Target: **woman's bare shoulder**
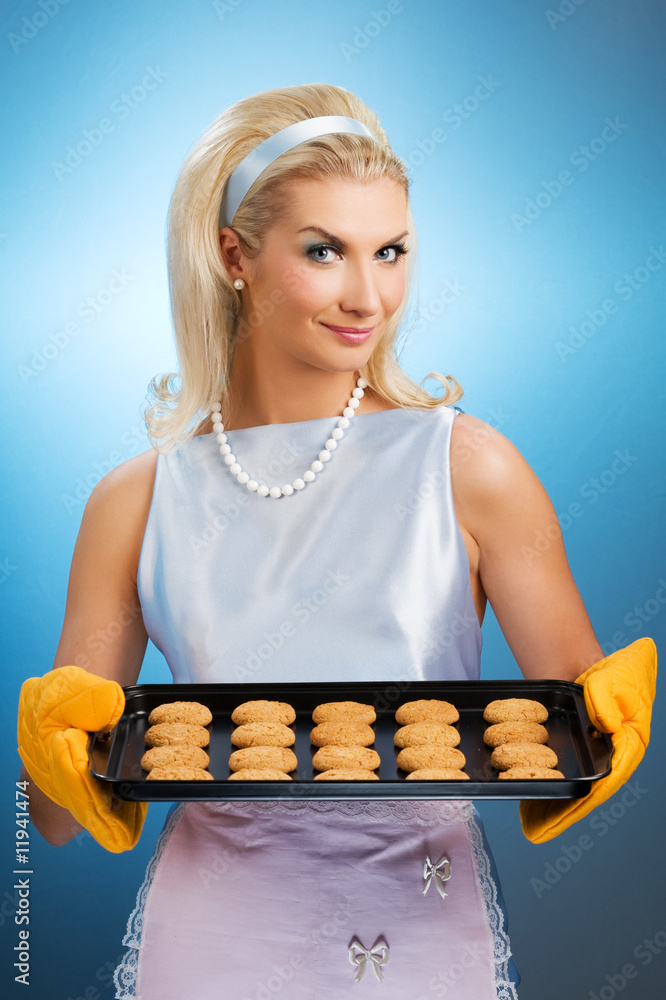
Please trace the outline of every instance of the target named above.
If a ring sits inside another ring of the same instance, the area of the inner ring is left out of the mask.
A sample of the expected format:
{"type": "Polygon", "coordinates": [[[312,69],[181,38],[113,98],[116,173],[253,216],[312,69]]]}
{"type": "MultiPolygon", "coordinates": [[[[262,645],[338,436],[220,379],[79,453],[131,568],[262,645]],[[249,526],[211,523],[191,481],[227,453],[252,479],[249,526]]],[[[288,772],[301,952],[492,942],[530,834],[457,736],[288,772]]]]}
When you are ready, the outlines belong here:
{"type": "Polygon", "coordinates": [[[454,421],[451,438],[451,475],[456,505],[460,507],[459,517],[473,525],[481,515],[485,519],[501,511],[507,515],[510,509],[514,511],[543,490],[536,475],[516,447],[498,430],[487,423],[471,415],[460,413],[454,421]]]}
{"type": "Polygon", "coordinates": [[[151,503],[157,454],[150,450],[123,463],[105,476],[96,486],[87,501],[72,558],[64,623],[54,666],[74,663],[124,684],[134,683],[139,673],[147,639],[138,598],[137,579],[141,548],[151,503]],[[109,636],[93,649],[94,636],[109,636]]]}
{"type": "Polygon", "coordinates": [[[130,459],[123,462],[106,474],[95,487],[91,496],[95,496],[97,502],[102,503],[108,500],[126,500],[130,502],[139,494],[151,493],[154,483],[158,452],[152,448],[130,459]]]}
{"type": "Polygon", "coordinates": [[[466,413],[459,413],[454,420],[451,437],[451,461],[458,474],[458,478],[469,481],[470,485],[477,479],[491,487],[494,482],[499,483],[506,477],[527,470],[531,471],[527,463],[518,450],[501,432],[486,422],[466,413]]]}
{"type": "Polygon", "coordinates": [[[81,526],[81,533],[90,540],[103,538],[119,544],[136,557],[142,540],[152,498],[158,454],[153,448],[122,463],[111,471],[96,485],[87,502],[81,526]]]}

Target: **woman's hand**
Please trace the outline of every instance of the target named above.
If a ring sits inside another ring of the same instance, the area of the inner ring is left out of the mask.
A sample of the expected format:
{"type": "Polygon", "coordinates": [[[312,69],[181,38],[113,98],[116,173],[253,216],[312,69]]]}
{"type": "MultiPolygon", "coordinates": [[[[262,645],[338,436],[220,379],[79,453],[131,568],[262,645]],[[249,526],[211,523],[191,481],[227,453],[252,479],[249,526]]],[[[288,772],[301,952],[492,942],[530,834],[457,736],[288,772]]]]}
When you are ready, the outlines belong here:
{"type": "Polygon", "coordinates": [[[22,686],[19,707],[18,735],[19,753],[33,781],[45,795],[57,805],[64,808],[108,850],[118,852],[133,848],[139,837],[147,808],[145,803],[123,802],[114,811],[112,789],[91,775],[88,754],[89,732],[109,732],[117,723],[123,711],[125,702],[123,691],[117,682],[101,678],[76,666],[64,666],[55,669],[43,677],[27,679],[22,686]]]}
{"type": "Polygon", "coordinates": [[[649,741],[652,706],[655,697],[657,660],[656,647],[652,639],[642,638],[598,662],[577,679],[584,687],[585,702],[591,722],[599,731],[611,734],[613,744],[612,771],[608,776],[597,781],[588,795],[580,799],[534,800],[521,802],[520,813],[524,835],[534,843],[543,843],[558,835],[611,797],[628,779],[641,761],[649,741]]]}

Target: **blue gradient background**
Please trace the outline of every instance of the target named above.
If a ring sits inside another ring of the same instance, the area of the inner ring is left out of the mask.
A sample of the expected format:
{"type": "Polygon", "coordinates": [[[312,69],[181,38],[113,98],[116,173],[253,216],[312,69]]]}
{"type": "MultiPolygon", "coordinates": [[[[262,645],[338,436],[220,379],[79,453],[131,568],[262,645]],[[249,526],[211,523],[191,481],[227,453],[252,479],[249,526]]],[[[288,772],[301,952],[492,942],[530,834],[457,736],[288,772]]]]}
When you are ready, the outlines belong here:
{"type": "MultiPolygon", "coordinates": [[[[432,370],[455,373],[465,388],[464,409],[500,427],[535,469],[561,515],[576,501],[583,513],[563,526],[571,567],[606,652],[649,633],[660,643],[665,631],[664,484],[664,271],[636,272],[666,237],[664,221],[664,48],[666,13],[659,0],[592,0],[555,4],[482,0],[472,3],[403,1],[381,28],[374,14],[388,6],[339,0],[334,4],[261,0],[116,3],[44,0],[49,16],[37,2],[3,3],[0,54],[3,207],[0,216],[0,270],[3,289],[4,471],[0,573],[4,613],[2,840],[2,988],[18,996],[10,950],[17,940],[12,889],[16,702],[21,681],[50,668],[62,624],[69,564],[86,496],[101,474],[147,447],[139,411],[151,376],[174,367],[164,255],[164,220],[174,177],[189,147],[219,110],[248,93],[288,84],[325,80],[350,88],[377,110],[396,151],[410,162],[421,253],[419,298],[401,359],[417,380],[432,370]],[[114,126],[80,163],[60,178],[54,165],[105,117],[114,126]],[[581,172],[575,153],[601,134],[607,117],[625,127],[581,172]],[[557,349],[609,298],[618,308],[565,356],[557,349]],[[573,179],[548,206],[544,186],[567,168],[573,179]],[[154,90],[136,92],[123,118],[117,103],[141,84],[152,67],[154,90]],[[529,225],[512,222],[541,191],[541,208],[529,225]],[[622,472],[610,473],[616,450],[631,456],[622,472]],[[105,293],[115,271],[126,276],[118,294],[105,293]],[[80,309],[91,296],[100,310],[90,322],[80,309]],[[481,78],[491,82],[482,101],[470,99],[481,78]],[[467,101],[467,117],[456,123],[454,104],[467,101]],[[445,141],[426,143],[436,128],[444,129],[445,141]],[[635,272],[635,291],[619,292],[635,272]],[[78,333],[68,339],[61,332],[74,322],[78,333]],[[589,485],[602,474],[604,492],[589,485]]],[[[663,884],[663,700],[658,699],[652,747],[632,782],[635,804],[618,805],[611,825],[589,819],[540,848],[522,838],[515,803],[482,805],[509,907],[513,948],[523,976],[521,1000],[610,997],[623,964],[632,963],[638,972],[620,992],[626,1000],[656,1000],[666,977],[666,950],[644,965],[633,949],[666,929],[663,884]],[[545,890],[532,881],[567,868],[565,852],[586,832],[594,844],[545,890]]],[[[168,806],[154,805],[138,847],[128,855],[110,856],[86,834],[57,850],[32,833],[31,996],[53,1000],[106,1000],[129,913],[168,806]]],[[[484,675],[518,676],[510,653],[490,612],[485,625],[484,675]]],[[[166,665],[152,648],[140,677],[145,683],[169,678],[166,665]]]]}

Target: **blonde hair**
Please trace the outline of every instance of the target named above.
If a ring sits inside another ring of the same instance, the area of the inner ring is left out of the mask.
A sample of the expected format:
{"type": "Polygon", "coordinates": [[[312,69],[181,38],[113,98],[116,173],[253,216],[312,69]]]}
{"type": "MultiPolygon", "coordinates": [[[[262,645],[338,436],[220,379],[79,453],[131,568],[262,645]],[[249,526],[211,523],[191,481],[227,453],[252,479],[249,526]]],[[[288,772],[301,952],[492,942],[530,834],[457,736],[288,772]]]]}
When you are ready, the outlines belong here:
{"type": "MultiPolygon", "coordinates": [[[[165,451],[194,434],[215,400],[227,397],[235,339],[241,335],[240,298],[224,265],[219,244],[219,214],[226,183],[238,163],[264,139],[293,123],[306,118],[330,115],[351,116],[364,124],[379,141],[363,135],[331,134],[303,143],[275,159],[253,185],[234,216],[233,225],[245,254],[253,258],[261,253],[263,237],[268,228],[279,220],[282,208],[281,185],[295,178],[349,178],[367,180],[389,177],[403,186],[408,196],[409,182],[403,162],[394,154],[376,115],[348,90],[325,84],[309,84],[265,91],[237,102],[218,116],[189,153],[175,183],[168,214],[167,251],[170,297],[180,371],[154,378],[150,386],[151,403],[145,413],[149,436],[158,450],[165,451]]],[[[407,306],[415,269],[412,252],[407,256],[405,292],[402,303],[386,327],[365,367],[359,373],[377,395],[396,406],[428,408],[450,405],[462,396],[462,388],[452,376],[428,373],[444,385],[445,393],[437,398],[411,380],[401,368],[395,350],[396,336],[407,306]]],[[[408,199],[408,223],[415,247],[414,221],[408,199]]],[[[250,325],[262,319],[250,317],[250,325]]]]}

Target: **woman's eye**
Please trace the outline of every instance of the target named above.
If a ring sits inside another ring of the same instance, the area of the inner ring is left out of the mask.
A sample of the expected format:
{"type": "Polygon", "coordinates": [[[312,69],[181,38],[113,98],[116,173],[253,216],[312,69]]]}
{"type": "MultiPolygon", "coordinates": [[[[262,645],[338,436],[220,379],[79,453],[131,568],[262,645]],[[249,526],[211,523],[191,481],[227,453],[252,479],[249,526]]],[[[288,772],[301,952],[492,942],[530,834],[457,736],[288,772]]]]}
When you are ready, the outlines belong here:
{"type": "Polygon", "coordinates": [[[306,255],[316,262],[323,263],[331,263],[339,253],[337,249],[331,246],[325,245],[316,245],[306,250],[306,255]]]}
{"type": "Polygon", "coordinates": [[[377,256],[382,262],[395,263],[407,252],[405,246],[401,245],[392,245],[383,248],[377,252],[377,256]]]}

